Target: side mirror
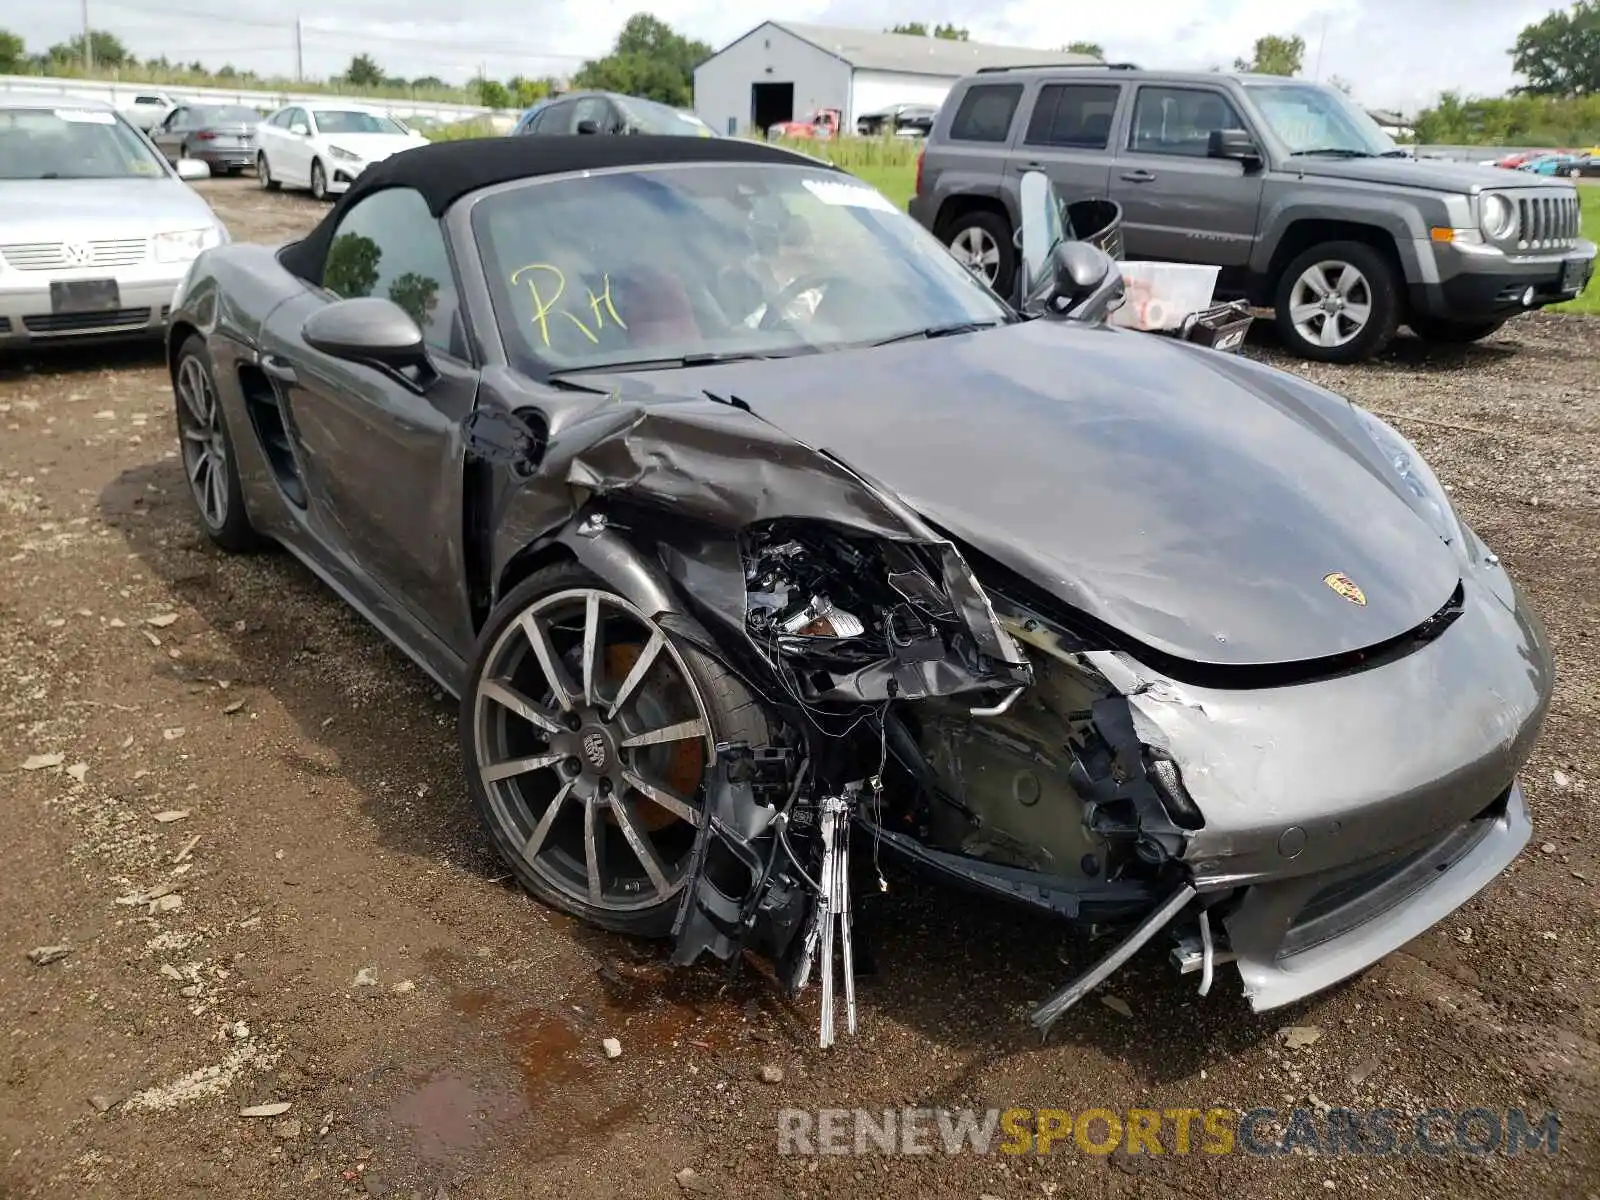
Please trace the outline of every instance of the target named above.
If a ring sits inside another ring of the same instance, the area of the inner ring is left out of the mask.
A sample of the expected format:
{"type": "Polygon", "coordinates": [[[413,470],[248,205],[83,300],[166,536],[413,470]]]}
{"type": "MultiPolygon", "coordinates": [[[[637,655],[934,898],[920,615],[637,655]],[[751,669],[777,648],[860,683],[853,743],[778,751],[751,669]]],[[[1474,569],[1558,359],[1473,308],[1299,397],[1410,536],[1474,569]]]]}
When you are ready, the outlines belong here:
{"type": "Polygon", "coordinates": [[[305,137],[309,136],[309,129],[304,123],[296,122],[289,126],[289,132],[296,136],[305,137]]]}
{"type": "Polygon", "coordinates": [[[599,126],[597,122],[591,119],[583,119],[578,121],[576,129],[576,133],[580,135],[597,135],[599,132],[599,126]]]}
{"type": "Polygon", "coordinates": [[[1237,160],[1249,167],[1261,164],[1261,151],[1248,131],[1239,129],[1211,130],[1208,139],[1208,157],[1237,160]]]}
{"type": "Polygon", "coordinates": [[[189,158],[180,158],[176,164],[177,174],[181,180],[193,180],[209,178],[211,174],[211,170],[208,164],[200,160],[189,158]]]}
{"type": "Polygon", "coordinates": [[[418,324],[405,310],[390,300],[379,297],[358,297],[334,301],[308,318],[302,328],[302,337],[310,347],[335,358],[376,367],[397,375],[418,390],[432,380],[434,374],[418,324]]]}

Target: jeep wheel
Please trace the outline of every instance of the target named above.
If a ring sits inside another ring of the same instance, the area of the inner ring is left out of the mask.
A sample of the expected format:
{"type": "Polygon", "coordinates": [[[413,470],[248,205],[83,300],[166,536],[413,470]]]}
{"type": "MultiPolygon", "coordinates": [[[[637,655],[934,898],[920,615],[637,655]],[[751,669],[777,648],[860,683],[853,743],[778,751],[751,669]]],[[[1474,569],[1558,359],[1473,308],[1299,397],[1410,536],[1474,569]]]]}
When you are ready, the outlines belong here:
{"type": "Polygon", "coordinates": [[[958,217],[951,221],[946,231],[946,242],[956,259],[989,285],[1000,296],[1010,299],[1016,264],[1016,254],[1013,243],[1013,235],[1005,216],[986,210],[978,210],[958,217]]]}
{"type": "Polygon", "coordinates": [[[1275,301],[1276,326],[1287,349],[1308,359],[1340,363],[1363,361],[1381,352],[1393,338],[1400,322],[1400,295],[1395,270],[1384,254],[1361,242],[1332,242],[1308,248],[1290,263],[1279,280],[1275,301]]]}
{"type": "Polygon", "coordinates": [[[1414,315],[1409,318],[1407,323],[1418,337],[1428,341],[1450,344],[1463,344],[1478,341],[1493,334],[1502,328],[1508,318],[1499,318],[1475,322],[1457,321],[1414,315]]]}

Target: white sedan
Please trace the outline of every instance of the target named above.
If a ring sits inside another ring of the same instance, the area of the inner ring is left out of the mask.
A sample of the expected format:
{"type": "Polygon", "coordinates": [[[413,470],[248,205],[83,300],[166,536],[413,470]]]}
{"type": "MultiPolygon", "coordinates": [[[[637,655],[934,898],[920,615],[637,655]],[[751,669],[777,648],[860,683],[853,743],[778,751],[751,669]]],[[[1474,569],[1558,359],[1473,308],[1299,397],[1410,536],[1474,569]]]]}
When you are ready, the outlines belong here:
{"type": "Polygon", "coordinates": [[[427,139],[380,111],[346,104],[326,105],[289,105],[272,114],[256,128],[256,172],[262,188],[273,191],[282,186],[308,188],[316,199],[326,200],[347,190],[367,166],[408,148],[427,144],[427,139]]]}

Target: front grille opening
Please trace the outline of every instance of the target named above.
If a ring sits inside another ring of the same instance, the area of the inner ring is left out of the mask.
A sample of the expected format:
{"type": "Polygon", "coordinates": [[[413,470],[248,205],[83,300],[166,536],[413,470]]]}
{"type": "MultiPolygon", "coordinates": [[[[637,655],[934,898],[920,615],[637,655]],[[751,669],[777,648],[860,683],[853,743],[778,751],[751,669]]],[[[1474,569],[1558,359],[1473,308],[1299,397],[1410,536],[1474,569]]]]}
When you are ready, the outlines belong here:
{"type": "Polygon", "coordinates": [[[40,314],[23,317],[23,324],[29,332],[44,335],[76,332],[107,331],[141,328],[150,322],[151,311],[148,307],[81,313],[40,314]]]}

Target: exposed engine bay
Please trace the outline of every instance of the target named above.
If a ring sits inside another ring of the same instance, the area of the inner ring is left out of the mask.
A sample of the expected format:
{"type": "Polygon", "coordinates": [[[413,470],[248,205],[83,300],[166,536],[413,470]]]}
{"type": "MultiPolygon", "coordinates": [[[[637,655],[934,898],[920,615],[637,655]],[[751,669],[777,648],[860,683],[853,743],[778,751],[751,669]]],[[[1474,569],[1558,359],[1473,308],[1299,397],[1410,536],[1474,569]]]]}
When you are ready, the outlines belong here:
{"type": "MultiPolygon", "coordinates": [[[[841,946],[849,1028],[854,1029],[849,848],[851,826],[870,832],[872,840],[987,892],[1074,919],[1112,921],[1137,916],[1184,882],[1177,863],[1187,831],[1202,823],[1173,762],[1138,742],[1126,702],[1100,674],[1022,606],[993,602],[951,545],[864,538],[819,522],[779,520],[747,528],[739,542],[745,589],[744,626],[750,645],[782,683],[793,735],[782,747],[721,746],[709,785],[708,810],[676,930],[678,963],[692,962],[705,952],[730,960],[745,948],[772,958],[789,988],[800,989],[817,969],[824,988],[823,1045],[833,1040],[833,944],[841,946]],[[951,597],[964,584],[965,607],[951,597]]],[[[880,872],[867,886],[887,887],[880,872]]]]}

